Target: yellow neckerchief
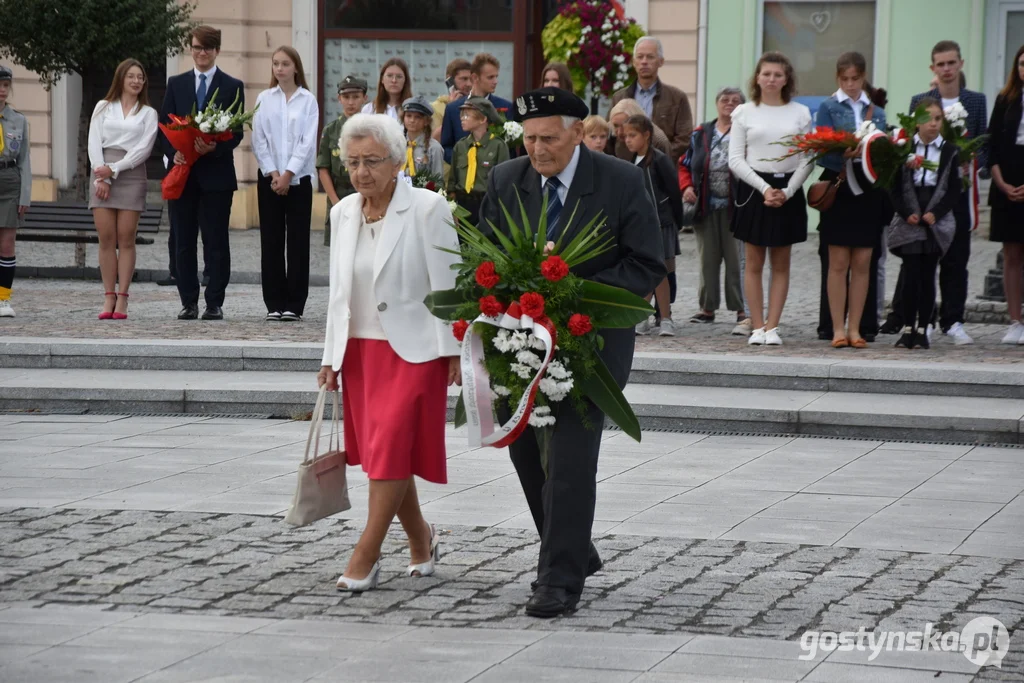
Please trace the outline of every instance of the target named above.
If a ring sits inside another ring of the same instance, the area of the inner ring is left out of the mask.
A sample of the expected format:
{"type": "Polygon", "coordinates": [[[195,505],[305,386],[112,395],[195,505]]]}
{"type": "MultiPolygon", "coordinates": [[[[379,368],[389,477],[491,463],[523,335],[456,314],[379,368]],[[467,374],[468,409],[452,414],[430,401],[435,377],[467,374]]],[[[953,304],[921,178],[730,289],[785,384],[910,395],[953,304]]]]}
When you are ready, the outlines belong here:
{"type": "MultiPolygon", "coordinates": [[[[465,187],[465,192],[470,193],[475,185],[477,170],[477,149],[482,146],[482,142],[476,140],[468,151],[468,166],[465,187]]],[[[495,135],[491,134],[488,139],[493,139],[495,135]]]]}
{"type": "Polygon", "coordinates": [[[417,145],[416,140],[407,140],[407,157],[405,170],[410,177],[416,177],[416,171],[414,155],[414,149],[417,145]]]}

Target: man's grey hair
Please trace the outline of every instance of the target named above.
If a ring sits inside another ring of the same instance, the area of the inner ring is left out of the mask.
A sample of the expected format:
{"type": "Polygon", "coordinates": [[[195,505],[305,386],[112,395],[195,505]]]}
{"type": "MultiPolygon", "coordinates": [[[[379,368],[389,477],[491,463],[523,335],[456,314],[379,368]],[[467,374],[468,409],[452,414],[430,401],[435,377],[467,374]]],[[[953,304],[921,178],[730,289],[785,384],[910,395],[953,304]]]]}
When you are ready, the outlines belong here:
{"type": "Polygon", "coordinates": [[[644,36],[638,39],[634,47],[634,53],[641,44],[645,42],[653,42],[656,47],[658,58],[664,58],[664,51],[662,43],[657,37],[649,36],[644,36]]]}
{"type": "Polygon", "coordinates": [[[348,145],[352,140],[370,138],[382,145],[387,151],[387,158],[396,161],[401,160],[405,152],[407,145],[402,126],[390,116],[383,114],[364,114],[360,113],[349,118],[343,126],[339,142],[339,149],[341,157],[346,158],[348,145]]]}
{"type": "Polygon", "coordinates": [[[726,96],[739,95],[741,103],[745,103],[746,99],[744,93],[739,87],[731,86],[724,86],[719,89],[716,95],[715,100],[716,103],[726,96]]]}
{"type": "Polygon", "coordinates": [[[561,116],[564,128],[564,129],[568,130],[574,125],[579,122],[581,122],[581,119],[571,116],[561,116]]]}

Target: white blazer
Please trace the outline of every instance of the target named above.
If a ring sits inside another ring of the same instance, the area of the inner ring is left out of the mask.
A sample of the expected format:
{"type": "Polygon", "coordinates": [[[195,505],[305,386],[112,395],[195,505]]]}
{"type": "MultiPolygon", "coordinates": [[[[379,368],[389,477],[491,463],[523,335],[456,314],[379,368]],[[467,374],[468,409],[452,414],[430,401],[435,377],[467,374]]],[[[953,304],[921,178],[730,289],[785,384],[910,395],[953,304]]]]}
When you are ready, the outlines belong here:
{"type": "MultiPolygon", "coordinates": [[[[403,182],[398,182],[384,221],[374,263],[374,292],[381,323],[390,344],[399,357],[410,363],[422,363],[439,358],[460,355],[459,345],[452,332],[451,325],[433,316],[425,306],[424,299],[429,291],[454,289],[456,274],[450,267],[459,261],[457,256],[438,250],[437,246],[458,249],[459,244],[451,211],[446,200],[435,192],[411,187],[403,182]]],[[[362,219],[363,197],[357,193],[342,199],[331,211],[331,238],[329,292],[325,345],[322,363],[340,371],[345,354],[349,333],[354,254],[362,219]]]]}

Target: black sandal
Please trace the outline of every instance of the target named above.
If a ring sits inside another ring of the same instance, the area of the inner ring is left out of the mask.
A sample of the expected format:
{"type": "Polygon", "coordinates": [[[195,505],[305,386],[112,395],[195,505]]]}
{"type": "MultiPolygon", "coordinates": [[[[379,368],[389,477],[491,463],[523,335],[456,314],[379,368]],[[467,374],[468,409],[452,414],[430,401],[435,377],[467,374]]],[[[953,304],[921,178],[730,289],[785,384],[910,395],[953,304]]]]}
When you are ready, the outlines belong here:
{"type": "Polygon", "coordinates": [[[710,316],[701,311],[690,318],[689,322],[694,323],[712,323],[716,320],[714,314],[710,315],[710,316]]]}

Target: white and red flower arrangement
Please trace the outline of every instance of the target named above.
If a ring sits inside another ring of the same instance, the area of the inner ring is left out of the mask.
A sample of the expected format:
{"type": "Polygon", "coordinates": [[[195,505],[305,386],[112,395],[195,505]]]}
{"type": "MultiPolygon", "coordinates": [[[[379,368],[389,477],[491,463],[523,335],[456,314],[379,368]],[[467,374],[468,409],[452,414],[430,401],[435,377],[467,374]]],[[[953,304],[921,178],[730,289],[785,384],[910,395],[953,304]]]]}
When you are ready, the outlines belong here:
{"type": "Polygon", "coordinates": [[[586,280],[572,273],[574,267],[613,248],[605,229],[605,218],[596,217],[567,242],[546,242],[546,204],[536,228],[531,226],[525,208],[519,207],[522,218],[518,224],[502,206],[511,234],[503,235],[492,224],[487,234],[464,220],[455,221],[462,245],[456,252],[461,258],[455,289],[431,292],[424,302],[435,316],[451,322],[454,336],[462,343],[463,390],[456,407],[455,425],[468,424],[470,445],[504,447],[516,440],[528,426],[535,428],[546,464],[546,445],[561,410],[574,408],[583,414],[586,399],[594,403],[627,434],[640,441],[640,427],[635,415],[598,353],[603,346],[600,328],[630,328],[654,312],[644,299],[622,289],[586,280]],[[502,423],[495,408],[502,406],[511,417],[502,423]]]}

